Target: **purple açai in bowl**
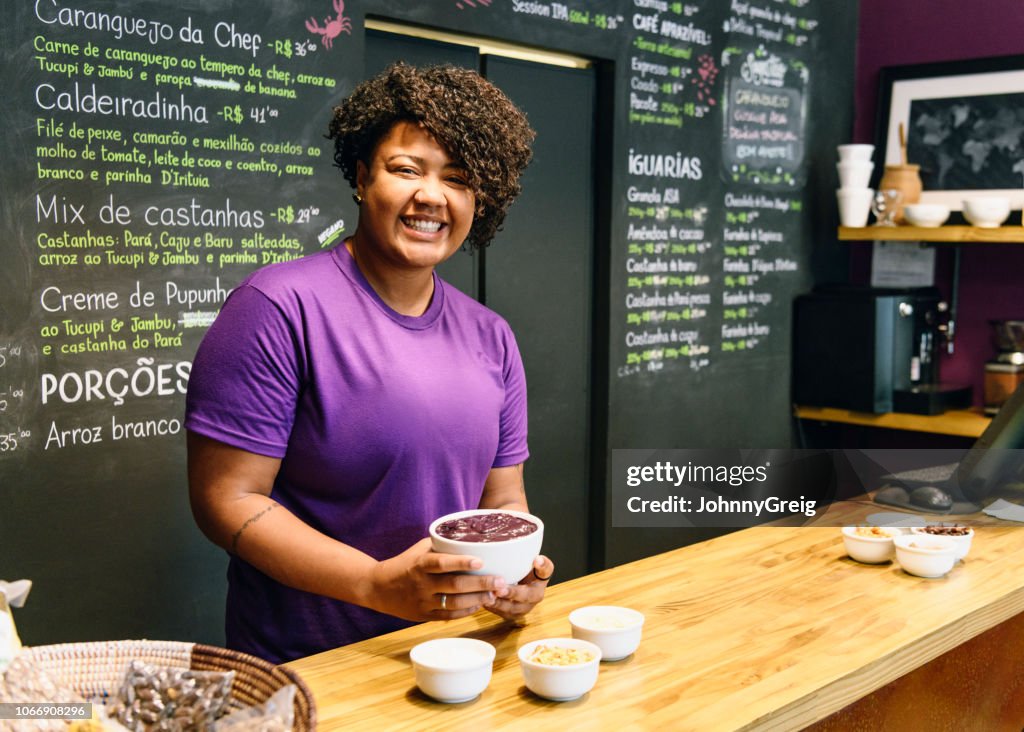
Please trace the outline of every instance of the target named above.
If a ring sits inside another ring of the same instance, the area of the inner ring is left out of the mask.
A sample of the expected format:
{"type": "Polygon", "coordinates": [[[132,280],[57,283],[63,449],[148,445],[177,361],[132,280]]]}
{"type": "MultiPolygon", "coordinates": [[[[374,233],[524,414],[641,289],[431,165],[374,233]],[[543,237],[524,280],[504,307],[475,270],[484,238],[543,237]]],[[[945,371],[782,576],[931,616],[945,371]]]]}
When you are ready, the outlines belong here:
{"type": "Polygon", "coordinates": [[[502,511],[478,513],[446,521],[438,525],[435,530],[439,536],[456,541],[475,542],[492,542],[505,541],[534,533],[538,528],[536,522],[502,511]]]}
{"type": "Polygon", "coordinates": [[[475,509],[446,515],[437,519],[430,525],[429,530],[433,550],[440,553],[467,555],[480,558],[485,565],[479,570],[471,570],[472,574],[502,576],[508,584],[516,584],[531,572],[534,559],[540,554],[544,528],[543,522],[537,517],[525,512],[501,509],[475,509]]]}

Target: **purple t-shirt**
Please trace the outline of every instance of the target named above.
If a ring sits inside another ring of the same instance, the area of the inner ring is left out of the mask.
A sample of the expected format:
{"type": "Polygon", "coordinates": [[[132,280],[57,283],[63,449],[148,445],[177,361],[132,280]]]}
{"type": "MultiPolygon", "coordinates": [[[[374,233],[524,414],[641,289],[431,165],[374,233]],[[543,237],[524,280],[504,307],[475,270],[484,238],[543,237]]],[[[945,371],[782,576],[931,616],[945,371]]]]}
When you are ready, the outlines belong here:
{"type": "MultiPolygon", "coordinates": [[[[526,458],[526,388],[522,364],[512,332],[504,319],[434,276],[434,296],[425,314],[415,317],[401,315],[385,304],[372,288],[343,244],[331,250],[256,271],[231,293],[200,346],[191,371],[184,425],[190,430],[244,450],[283,459],[271,497],[313,527],[378,559],[393,557],[427,535],[430,522],[444,514],[478,507],[489,469],[522,463],[526,458]]],[[[405,627],[411,623],[364,608],[284,586],[237,557],[230,558],[226,626],[228,646],[279,663],[405,627]]]]}

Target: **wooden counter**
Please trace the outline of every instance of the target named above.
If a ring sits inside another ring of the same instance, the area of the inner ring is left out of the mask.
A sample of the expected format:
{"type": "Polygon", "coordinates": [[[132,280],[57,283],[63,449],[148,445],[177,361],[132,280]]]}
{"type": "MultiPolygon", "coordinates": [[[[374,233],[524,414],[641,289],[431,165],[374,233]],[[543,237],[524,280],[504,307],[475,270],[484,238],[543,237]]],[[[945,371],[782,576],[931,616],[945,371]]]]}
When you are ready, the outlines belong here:
{"type": "MultiPolygon", "coordinates": [[[[523,628],[505,624],[486,612],[451,623],[429,623],[290,663],[316,695],[320,729],[515,730],[661,729],[672,730],[798,729],[830,715],[1024,611],[1024,531],[1017,527],[979,526],[970,555],[943,579],[928,580],[906,575],[896,564],[862,565],[847,558],[837,527],[761,527],[745,530],[554,586],[523,628]],[[622,604],[646,614],[643,643],[631,658],[602,665],[596,687],[579,700],[563,703],[541,701],[524,688],[515,651],[528,640],[569,635],[568,611],[587,604],[622,604]],[[416,690],[408,652],[418,642],[457,634],[483,639],[498,648],[491,684],[476,701],[455,705],[436,704],[416,690]]],[[[1024,716],[1024,683],[1017,688],[992,690],[1011,703],[1017,731],[1024,716]]],[[[853,502],[832,507],[829,518],[855,518],[886,508],[853,502]]],[[[978,729],[999,729],[991,718],[978,729]]],[[[1013,667],[1021,667],[1018,647],[1013,667]]]]}

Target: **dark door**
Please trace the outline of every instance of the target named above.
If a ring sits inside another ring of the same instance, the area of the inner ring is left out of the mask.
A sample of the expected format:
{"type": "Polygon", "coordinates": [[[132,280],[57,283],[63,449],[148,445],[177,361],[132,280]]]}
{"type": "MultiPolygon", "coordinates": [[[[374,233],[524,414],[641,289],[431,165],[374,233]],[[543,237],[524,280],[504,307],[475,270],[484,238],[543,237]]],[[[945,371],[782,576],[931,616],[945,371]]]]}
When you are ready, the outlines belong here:
{"type": "Polygon", "coordinates": [[[533,161],[523,176],[523,193],[512,207],[501,232],[484,252],[472,255],[458,253],[438,270],[440,275],[506,318],[514,331],[525,365],[528,387],[530,457],[524,470],[531,511],[546,522],[544,550],[556,563],[559,581],[586,574],[590,492],[588,484],[593,243],[594,118],[596,77],[592,69],[573,69],[488,55],[480,57],[475,48],[368,30],[366,48],[368,77],[399,59],[415,65],[450,63],[477,69],[504,91],[524,110],[537,133],[533,161]]]}
{"type": "Polygon", "coordinates": [[[592,287],[595,75],[592,69],[572,69],[485,55],[485,75],[524,110],[537,133],[533,160],[522,178],[523,192],[510,211],[503,230],[484,254],[484,304],[506,317],[513,329],[526,365],[531,457],[524,469],[531,509],[552,525],[544,542],[562,578],[586,574],[586,537],[589,496],[588,466],[592,287]]]}

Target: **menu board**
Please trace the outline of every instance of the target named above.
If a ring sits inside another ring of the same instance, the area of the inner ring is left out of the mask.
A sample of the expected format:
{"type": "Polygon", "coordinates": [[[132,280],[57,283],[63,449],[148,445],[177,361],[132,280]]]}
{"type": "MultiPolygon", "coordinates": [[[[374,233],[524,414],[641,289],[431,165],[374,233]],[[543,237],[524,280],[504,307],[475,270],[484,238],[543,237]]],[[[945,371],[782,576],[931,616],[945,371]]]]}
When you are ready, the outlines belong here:
{"type": "Polygon", "coordinates": [[[5,64],[14,102],[5,137],[4,259],[13,282],[0,293],[4,313],[0,391],[5,401],[0,416],[0,460],[36,454],[55,462],[63,451],[86,448],[101,452],[181,434],[181,407],[195,347],[233,285],[256,267],[292,259],[333,242],[346,227],[330,192],[342,183],[321,138],[338,85],[330,48],[351,34],[351,21],[342,15],[324,25],[269,2],[260,14],[227,5],[182,11],[159,5],[63,4],[21,3],[4,36],[5,64]]]}
{"type": "Polygon", "coordinates": [[[623,357],[615,366],[618,379],[681,369],[698,370],[708,367],[714,341],[715,279],[714,253],[715,221],[706,179],[715,177],[715,158],[693,130],[709,127],[716,115],[718,64],[713,46],[715,20],[711,2],[682,3],[652,2],[635,7],[630,24],[633,28],[628,69],[630,146],[628,152],[625,229],[626,255],[623,271],[612,276],[625,279],[623,357]]]}
{"type": "Polygon", "coordinates": [[[807,107],[809,33],[816,25],[807,3],[733,2],[724,20],[718,3],[642,3],[632,17],[635,33],[630,44],[628,185],[626,193],[625,328],[623,357],[616,366],[617,378],[707,370],[742,356],[747,365],[758,352],[778,350],[770,346],[780,319],[788,318],[789,292],[800,286],[800,262],[792,251],[803,209],[807,107]]]}

